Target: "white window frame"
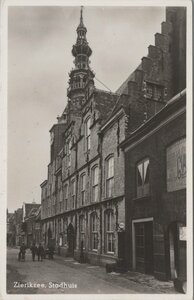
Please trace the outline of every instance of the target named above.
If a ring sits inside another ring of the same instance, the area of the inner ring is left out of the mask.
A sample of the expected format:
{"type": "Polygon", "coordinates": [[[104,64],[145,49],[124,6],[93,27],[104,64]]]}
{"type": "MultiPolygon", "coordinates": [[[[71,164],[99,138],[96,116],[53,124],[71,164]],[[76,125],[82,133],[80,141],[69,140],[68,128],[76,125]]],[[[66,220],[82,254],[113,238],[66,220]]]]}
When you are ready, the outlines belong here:
{"type": "Polygon", "coordinates": [[[105,250],[107,254],[114,254],[115,252],[114,234],[114,228],[113,230],[114,220],[114,215],[112,210],[107,210],[109,211],[105,211],[105,250]],[[111,250],[113,251],[109,251],[109,237],[111,237],[111,250]]]}
{"type": "Polygon", "coordinates": [[[91,233],[91,250],[97,252],[98,248],[98,237],[97,222],[97,215],[96,213],[92,213],[91,216],[91,220],[90,224],[91,228],[90,227],[91,233]],[[97,247],[94,247],[95,246],[97,247]]]}
{"type": "Polygon", "coordinates": [[[137,198],[139,198],[149,196],[150,192],[150,170],[149,172],[149,180],[147,184],[145,182],[145,163],[148,162],[148,168],[150,169],[150,161],[149,157],[147,157],[137,163],[136,166],[136,194],[137,198]],[[142,185],[140,186],[138,186],[138,168],[141,164],[142,166],[142,178],[141,176],[142,181],[142,185]],[[145,191],[148,190],[147,192],[145,191]]]}
{"type": "Polygon", "coordinates": [[[79,196],[81,196],[80,201],[81,199],[80,203],[82,207],[85,203],[86,189],[86,175],[84,172],[82,175],[81,173],[80,180],[80,191],[81,195],[79,196]]]}
{"type": "Polygon", "coordinates": [[[98,165],[95,165],[92,169],[92,202],[97,202],[98,200],[98,192],[99,176],[99,169],[98,165]]]}
{"type": "Polygon", "coordinates": [[[111,156],[109,156],[106,160],[106,188],[105,190],[106,194],[106,198],[110,198],[110,197],[114,196],[114,157],[112,154],[111,156]],[[112,161],[113,162],[112,169],[112,173],[109,171],[111,170],[110,161],[112,161]],[[111,185],[111,189],[110,187],[111,185]]]}

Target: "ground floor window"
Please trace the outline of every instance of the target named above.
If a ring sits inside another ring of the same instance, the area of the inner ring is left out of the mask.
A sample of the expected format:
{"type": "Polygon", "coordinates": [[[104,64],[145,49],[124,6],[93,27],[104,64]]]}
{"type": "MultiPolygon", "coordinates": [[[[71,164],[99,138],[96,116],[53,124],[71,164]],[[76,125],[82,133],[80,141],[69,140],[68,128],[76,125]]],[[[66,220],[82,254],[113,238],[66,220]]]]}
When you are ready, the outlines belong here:
{"type": "Polygon", "coordinates": [[[114,244],[114,219],[113,212],[114,211],[110,210],[106,212],[105,213],[105,251],[108,253],[114,253],[115,249],[114,244]]]}
{"type": "Polygon", "coordinates": [[[97,224],[97,214],[95,213],[94,212],[91,216],[91,249],[93,250],[97,250],[98,244],[98,239],[97,224]]]}

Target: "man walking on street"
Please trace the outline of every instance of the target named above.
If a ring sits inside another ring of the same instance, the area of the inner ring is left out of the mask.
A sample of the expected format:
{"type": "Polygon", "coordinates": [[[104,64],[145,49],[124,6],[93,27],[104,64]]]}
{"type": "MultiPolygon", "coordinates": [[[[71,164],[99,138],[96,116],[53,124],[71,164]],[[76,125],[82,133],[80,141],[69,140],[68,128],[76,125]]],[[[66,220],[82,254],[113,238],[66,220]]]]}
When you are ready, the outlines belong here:
{"type": "Polygon", "coordinates": [[[37,253],[38,255],[38,261],[41,261],[39,260],[43,261],[44,253],[44,249],[42,245],[41,244],[40,242],[37,253]]]}
{"type": "Polygon", "coordinates": [[[32,256],[32,260],[35,261],[35,256],[37,253],[37,247],[34,242],[33,245],[31,247],[32,256]]]}
{"type": "Polygon", "coordinates": [[[25,261],[25,259],[26,247],[24,243],[23,242],[20,248],[20,259],[19,260],[25,261]]]}

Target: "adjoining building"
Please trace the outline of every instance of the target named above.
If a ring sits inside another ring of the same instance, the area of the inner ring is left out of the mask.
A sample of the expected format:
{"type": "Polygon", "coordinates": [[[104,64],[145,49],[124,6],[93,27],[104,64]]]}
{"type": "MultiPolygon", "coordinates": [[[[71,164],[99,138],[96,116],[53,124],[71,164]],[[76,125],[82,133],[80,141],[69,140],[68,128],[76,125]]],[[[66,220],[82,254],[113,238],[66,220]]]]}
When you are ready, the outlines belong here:
{"type": "Polygon", "coordinates": [[[23,212],[22,208],[18,208],[18,209],[13,212],[15,213],[9,213],[7,209],[7,246],[12,247],[16,246],[20,246],[22,242],[22,226],[23,212]]]}
{"type": "Polygon", "coordinates": [[[9,213],[7,209],[7,246],[10,247],[15,246],[16,241],[15,238],[15,234],[14,217],[14,213],[9,213]]]}
{"type": "Polygon", "coordinates": [[[125,153],[125,205],[126,227],[125,253],[126,263],[129,269],[151,274],[162,280],[179,278],[186,279],[186,86],[185,82],[186,78],[186,45],[185,41],[186,33],[186,8],[167,8],[167,22],[162,24],[164,39],[167,32],[171,35],[170,43],[171,47],[169,50],[172,54],[170,69],[172,75],[171,82],[173,98],[167,101],[166,105],[151,118],[130,134],[130,135],[121,145],[125,153]]]}
{"type": "MultiPolygon", "coordinates": [[[[77,29],[77,40],[72,50],[75,66],[69,75],[69,87],[67,91],[68,100],[64,111],[50,130],[51,137],[50,156],[47,179],[41,185],[41,203],[42,237],[45,247],[52,243],[57,247],[62,255],[72,256],[81,261],[86,261],[96,264],[104,264],[126,258],[130,269],[130,260],[125,250],[131,252],[131,241],[129,237],[129,222],[133,217],[128,205],[130,196],[124,197],[128,183],[125,178],[125,168],[127,167],[121,145],[129,137],[143,124],[153,120],[154,116],[165,110],[169,99],[176,93],[173,79],[177,71],[173,68],[174,60],[174,52],[176,47],[182,50],[175,53],[181,63],[184,59],[184,36],[175,25],[184,24],[184,8],[166,8],[167,21],[162,23],[162,33],[155,34],[155,45],[148,46],[148,55],[142,58],[142,62],[137,68],[121,86],[116,93],[107,92],[96,88],[94,82],[95,75],[91,69],[89,59],[92,53],[86,38],[87,30],[83,22],[82,10],[81,9],[80,23],[77,29]],[[125,240],[125,223],[127,232],[125,240]]],[[[185,79],[184,75],[178,84],[180,89],[185,79]]],[[[183,64],[179,64],[180,69],[183,64]]]]}
{"type": "Polygon", "coordinates": [[[133,269],[144,273],[153,274],[160,279],[173,279],[179,276],[186,278],[186,238],[185,234],[186,230],[186,91],[184,90],[167,103],[165,107],[152,118],[139,128],[122,144],[125,152],[125,167],[126,227],[126,259],[129,269],[133,269]]]}
{"type": "Polygon", "coordinates": [[[33,243],[38,243],[40,242],[41,232],[41,223],[40,219],[41,211],[41,204],[38,204],[34,202],[30,203],[23,203],[23,207],[22,208],[23,212],[22,231],[22,242],[24,242],[27,247],[30,248],[33,243]]]}

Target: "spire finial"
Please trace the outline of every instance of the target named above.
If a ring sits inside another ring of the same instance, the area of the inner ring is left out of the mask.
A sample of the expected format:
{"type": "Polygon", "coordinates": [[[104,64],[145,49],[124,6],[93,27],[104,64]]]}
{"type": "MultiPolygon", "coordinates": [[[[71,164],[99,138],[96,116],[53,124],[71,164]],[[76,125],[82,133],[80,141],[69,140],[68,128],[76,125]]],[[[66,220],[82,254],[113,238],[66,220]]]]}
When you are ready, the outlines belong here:
{"type": "Polygon", "coordinates": [[[83,6],[81,6],[80,15],[80,24],[83,24],[83,6]]]}

